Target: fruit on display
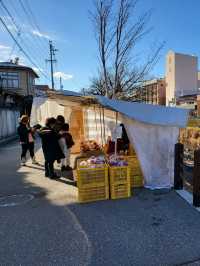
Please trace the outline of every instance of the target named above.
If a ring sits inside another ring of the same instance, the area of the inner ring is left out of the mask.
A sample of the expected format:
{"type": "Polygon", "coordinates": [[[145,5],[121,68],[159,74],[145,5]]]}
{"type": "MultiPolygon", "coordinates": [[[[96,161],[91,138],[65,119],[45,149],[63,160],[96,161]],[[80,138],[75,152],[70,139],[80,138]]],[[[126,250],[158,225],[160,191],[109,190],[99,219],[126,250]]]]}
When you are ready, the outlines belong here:
{"type": "Polygon", "coordinates": [[[108,160],[108,164],[111,166],[121,167],[124,166],[128,166],[128,162],[124,160],[124,157],[123,156],[119,156],[111,155],[108,160]]]}
{"type": "Polygon", "coordinates": [[[81,144],[81,151],[85,152],[90,151],[96,151],[100,150],[100,145],[94,140],[90,140],[86,141],[82,141],[81,144]]]}
{"type": "Polygon", "coordinates": [[[93,156],[88,159],[86,159],[80,162],[80,168],[97,168],[104,167],[105,163],[105,159],[104,156],[96,156],[98,157],[93,156]]]}

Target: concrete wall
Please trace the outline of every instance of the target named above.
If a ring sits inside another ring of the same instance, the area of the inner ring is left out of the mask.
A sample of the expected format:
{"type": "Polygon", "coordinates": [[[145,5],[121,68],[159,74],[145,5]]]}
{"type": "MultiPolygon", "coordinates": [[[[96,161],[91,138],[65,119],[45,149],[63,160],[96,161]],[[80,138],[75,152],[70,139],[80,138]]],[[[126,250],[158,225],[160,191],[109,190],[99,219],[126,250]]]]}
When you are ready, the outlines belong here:
{"type": "Polygon", "coordinates": [[[18,111],[5,108],[0,108],[0,141],[4,139],[8,138],[16,134],[17,130],[19,116],[19,112],[18,111]]]}
{"type": "Polygon", "coordinates": [[[181,96],[186,95],[192,94],[197,92],[198,69],[198,60],[196,56],[187,55],[176,53],[172,51],[171,51],[167,54],[166,63],[166,104],[169,105],[169,102],[176,98],[181,96]]]}

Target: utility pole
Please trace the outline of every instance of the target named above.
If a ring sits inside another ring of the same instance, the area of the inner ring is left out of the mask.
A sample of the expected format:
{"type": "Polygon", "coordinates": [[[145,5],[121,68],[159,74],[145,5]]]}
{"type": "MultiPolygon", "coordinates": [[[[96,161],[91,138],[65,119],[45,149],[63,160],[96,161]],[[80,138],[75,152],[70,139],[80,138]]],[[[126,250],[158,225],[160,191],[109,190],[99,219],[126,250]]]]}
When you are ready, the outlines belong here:
{"type": "Polygon", "coordinates": [[[53,64],[57,62],[57,60],[55,58],[55,52],[59,50],[55,49],[55,48],[52,43],[52,41],[49,41],[49,46],[50,52],[49,56],[50,54],[50,59],[47,59],[46,62],[50,62],[51,70],[51,79],[52,87],[53,91],[55,89],[54,84],[54,75],[53,64]]]}
{"type": "Polygon", "coordinates": [[[60,75],[60,90],[63,90],[62,77],[60,75]]]}

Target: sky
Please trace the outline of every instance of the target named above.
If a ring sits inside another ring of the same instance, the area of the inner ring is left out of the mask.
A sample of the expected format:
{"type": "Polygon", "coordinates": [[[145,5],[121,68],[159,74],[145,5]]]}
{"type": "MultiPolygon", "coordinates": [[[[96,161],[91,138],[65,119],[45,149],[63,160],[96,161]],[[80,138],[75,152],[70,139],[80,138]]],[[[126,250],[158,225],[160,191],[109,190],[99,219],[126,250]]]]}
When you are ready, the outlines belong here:
{"type": "MultiPolygon", "coordinates": [[[[4,8],[0,3],[0,15],[10,31],[15,37],[25,51],[30,56],[32,63],[27,59],[16,45],[2,24],[0,26],[0,61],[7,61],[17,56],[20,58],[19,63],[33,67],[36,71],[40,70],[39,74],[40,78],[36,83],[45,84],[50,84],[50,65],[44,61],[49,58],[49,48],[48,43],[50,39],[57,50],[56,55],[57,62],[54,66],[54,71],[56,88],[59,89],[59,77],[62,77],[64,89],[69,90],[78,91],[89,86],[92,77],[96,76],[99,63],[97,46],[91,21],[89,17],[89,10],[94,10],[93,0],[23,0],[3,0],[4,8]],[[29,13],[31,8],[33,16],[29,13]],[[8,15],[12,14],[12,19],[8,15]],[[6,11],[5,6],[9,12],[6,11]]],[[[165,59],[166,53],[170,50],[182,53],[196,55],[200,57],[200,23],[199,18],[200,0],[140,0],[138,4],[136,12],[132,19],[136,18],[145,11],[152,9],[152,16],[149,22],[149,27],[153,28],[137,46],[137,50],[143,63],[151,48],[165,41],[165,44],[161,52],[159,61],[150,74],[155,77],[163,77],[165,70],[165,59]]],[[[120,0],[114,0],[115,3],[120,0]]]]}

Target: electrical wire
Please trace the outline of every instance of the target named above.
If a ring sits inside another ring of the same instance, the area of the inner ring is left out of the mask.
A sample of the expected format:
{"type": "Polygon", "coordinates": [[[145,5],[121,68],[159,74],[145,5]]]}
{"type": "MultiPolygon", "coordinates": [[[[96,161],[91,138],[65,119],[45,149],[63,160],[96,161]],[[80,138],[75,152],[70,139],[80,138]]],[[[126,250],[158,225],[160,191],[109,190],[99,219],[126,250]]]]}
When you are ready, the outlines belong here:
{"type": "Polygon", "coordinates": [[[0,20],[4,27],[7,31],[16,44],[24,55],[25,55],[32,65],[34,65],[38,70],[44,77],[47,77],[47,75],[39,68],[38,67],[36,64],[29,55],[23,48],[16,39],[15,37],[8,27],[5,22],[2,18],[1,16],[0,19],[0,20]]]}
{"type": "MultiPolygon", "coordinates": [[[[34,15],[28,2],[26,1],[25,0],[26,6],[25,5],[22,0],[18,0],[20,4],[21,8],[22,6],[23,11],[25,14],[29,23],[33,28],[33,29],[36,28],[39,34],[40,33],[41,35],[41,30],[37,23],[34,15]]],[[[34,33],[34,37],[37,39],[38,43],[41,47],[43,50],[43,46],[42,44],[41,39],[38,35],[37,38],[35,34],[34,33]]],[[[47,45],[47,42],[45,42],[45,45],[47,45]]],[[[42,40],[44,40],[43,38],[42,40]]]]}
{"type": "MultiPolygon", "coordinates": [[[[24,41],[24,39],[22,39],[21,35],[22,31],[20,27],[17,24],[11,13],[3,1],[4,0],[0,0],[0,2],[2,6],[2,7],[6,12],[8,15],[8,17],[12,22],[14,26],[16,31],[17,31],[17,34],[21,41],[21,43],[22,41],[25,47],[26,45],[26,50],[29,50],[29,54],[31,54],[31,53],[28,46],[27,45],[24,41]]],[[[38,58],[42,58],[43,56],[45,59],[46,55],[45,57],[44,55],[40,53],[40,49],[37,49],[38,54],[39,54],[38,58]]],[[[31,42],[29,41],[28,41],[29,43],[31,42]]],[[[34,44],[35,46],[35,43],[34,44]]]]}

